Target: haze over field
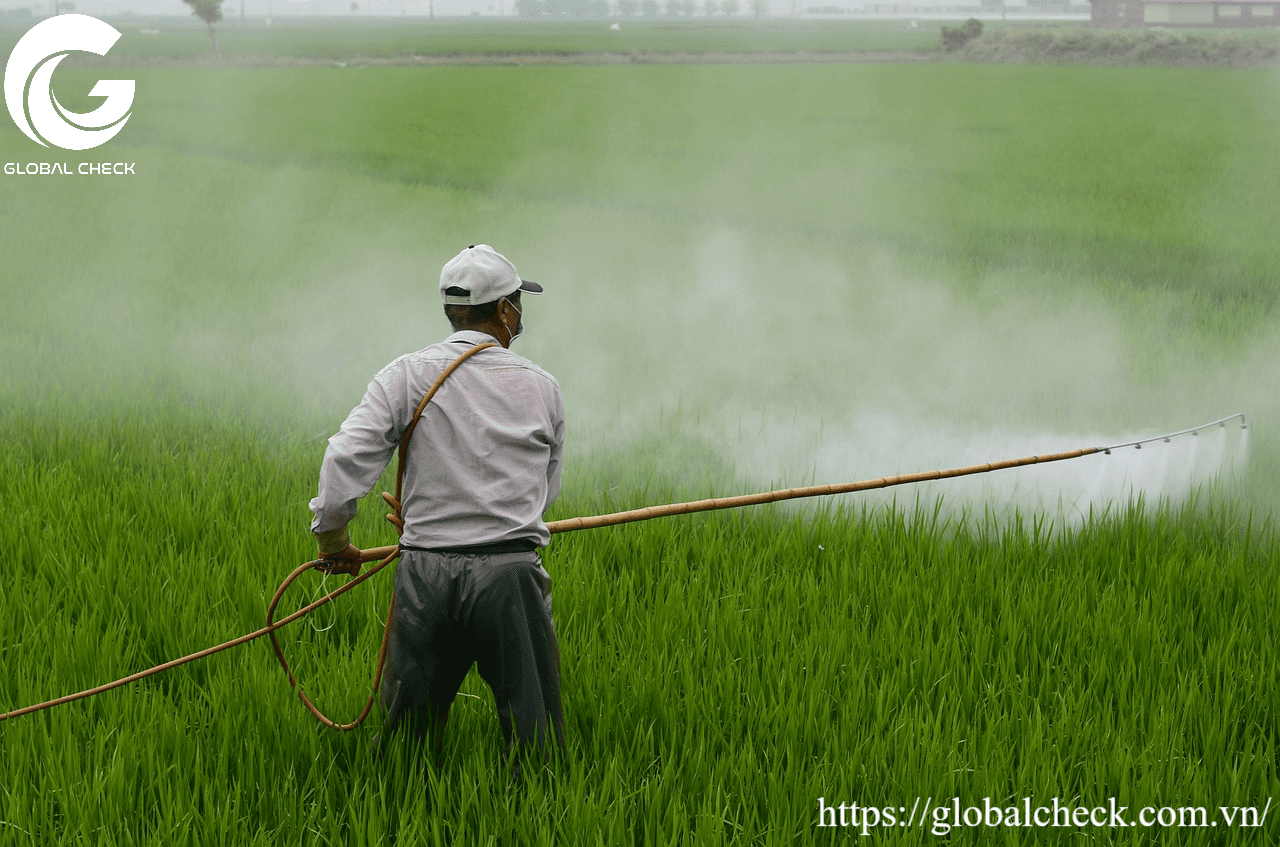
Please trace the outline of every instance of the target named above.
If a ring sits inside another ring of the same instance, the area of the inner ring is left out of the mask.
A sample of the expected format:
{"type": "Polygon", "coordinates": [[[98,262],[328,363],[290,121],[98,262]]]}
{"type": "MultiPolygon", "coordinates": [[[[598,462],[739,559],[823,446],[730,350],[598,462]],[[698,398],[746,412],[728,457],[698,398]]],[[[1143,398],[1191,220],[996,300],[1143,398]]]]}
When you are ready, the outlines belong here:
{"type": "MultiPolygon", "coordinates": [[[[1110,136],[1088,143],[1044,128],[1040,111],[1019,111],[1021,78],[1045,73],[1004,69],[986,75],[990,91],[945,99],[945,68],[920,68],[915,90],[870,68],[783,73],[795,94],[785,114],[752,114],[750,75],[729,68],[689,74],[680,102],[663,99],[664,71],[551,69],[524,74],[517,89],[502,68],[487,71],[488,114],[466,101],[452,73],[414,70],[411,101],[385,92],[354,85],[376,70],[333,71],[329,97],[377,149],[376,121],[418,122],[422,148],[359,165],[326,117],[307,111],[297,152],[278,162],[257,152],[296,77],[277,70],[278,90],[247,87],[253,72],[143,81],[137,119],[114,153],[143,163],[136,181],[93,184],[9,180],[19,195],[66,220],[60,201],[78,208],[64,229],[35,232],[50,246],[26,258],[28,301],[10,320],[16,332],[49,347],[45,356],[17,343],[32,372],[64,368],[83,376],[86,361],[144,383],[218,384],[219,401],[298,420],[277,425],[321,437],[332,431],[382,363],[448,334],[435,292],[439,266],[465,243],[490,242],[549,291],[528,303],[527,334],[516,347],[561,378],[571,423],[570,450],[580,458],[637,455],[660,486],[707,494],[860,479],[1125,442],[1243,412],[1263,439],[1275,427],[1279,338],[1270,289],[1246,290],[1258,264],[1276,266],[1270,246],[1229,242],[1184,269],[1178,230],[1205,229],[1202,199],[1241,190],[1249,147],[1278,126],[1258,81],[1228,108],[1201,94],[1129,76],[1104,107],[1117,110],[1110,136]],[[1135,149],[1131,164],[1178,155],[1200,156],[1177,182],[1131,170],[1124,190],[1080,202],[1074,189],[1055,200],[1056,160],[1088,162],[1096,150],[1158,122],[1164,108],[1199,109],[1206,121],[1240,109],[1240,129],[1182,129],[1135,149]],[[1118,252],[1135,270],[1105,266],[1108,232],[1089,230],[1117,210],[1126,220],[1151,215],[1153,267],[1118,252]],[[988,228],[963,206],[970,180],[990,182],[971,196],[1008,216],[1005,230],[988,228]],[[461,174],[434,171],[430,151],[453,144],[474,150],[461,174]],[[94,261],[62,264],[54,247],[63,231],[81,232],[94,261]],[[154,123],[145,106],[147,96],[188,113],[190,129],[154,123]],[[1009,158],[1029,143],[1044,154],[1028,163],[1009,158]],[[819,79],[836,80],[834,101],[813,88],[819,79]],[[1148,270],[1180,279],[1128,279],[1148,270]],[[1126,102],[1152,109],[1125,117],[1126,102]]],[[[1073,518],[1136,491],[1178,499],[1219,470],[1243,471],[1246,434],[1234,427],[1201,441],[897,492],[898,499],[942,495],[958,506],[1062,507],[1073,518]]],[[[1265,228],[1263,208],[1244,205],[1214,225],[1247,233],[1265,228]]],[[[5,133],[5,148],[20,156],[15,132],[5,133]]],[[[1061,97],[1092,96],[1063,84],[1061,97]]]]}

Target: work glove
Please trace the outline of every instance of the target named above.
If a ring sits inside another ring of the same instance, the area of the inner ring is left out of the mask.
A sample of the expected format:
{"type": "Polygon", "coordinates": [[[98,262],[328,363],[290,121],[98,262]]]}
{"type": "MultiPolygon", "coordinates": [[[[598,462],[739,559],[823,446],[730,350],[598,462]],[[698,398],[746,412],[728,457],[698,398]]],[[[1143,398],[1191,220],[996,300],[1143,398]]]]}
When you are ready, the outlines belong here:
{"type": "Polygon", "coordinates": [[[362,561],[362,551],[351,543],[345,527],[339,529],[316,533],[319,550],[317,567],[331,574],[336,573],[354,576],[359,574],[362,561]]]}
{"type": "Polygon", "coordinates": [[[352,576],[358,576],[362,565],[362,550],[349,543],[343,550],[325,555],[320,556],[317,567],[330,574],[344,574],[352,576]]]}

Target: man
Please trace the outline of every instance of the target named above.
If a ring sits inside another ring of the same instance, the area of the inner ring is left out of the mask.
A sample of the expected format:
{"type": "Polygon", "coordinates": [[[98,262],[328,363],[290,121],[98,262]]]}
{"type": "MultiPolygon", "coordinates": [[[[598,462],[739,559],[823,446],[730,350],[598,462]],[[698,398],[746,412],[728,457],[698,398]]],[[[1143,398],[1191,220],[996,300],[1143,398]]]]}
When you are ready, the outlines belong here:
{"type": "Polygon", "coordinates": [[[550,374],[508,349],[523,330],[521,293],[541,294],[542,286],[521,279],[513,265],[489,245],[471,245],[443,266],[439,287],[454,333],[442,342],[396,359],[375,376],[362,399],[328,443],[321,470],[318,496],[310,502],[321,559],[340,564],[358,563],[360,550],[351,543],[345,527],[356,513],[358,499],[368,493],[386,468],[425,393],[448,365],[477,343],[497,342],[467,359],[445,381],[425,409],[408,445],[402,497],[402,556],[396,571],[394,609],[381,698],[387,717],[382,743],[403,724],[421,742],[431,733],[438,761],[450,705],[474,662],[493,692],[509,755],[515,747],[563,747],[559,654],[552,622],[550,579],[537,552],[551,540],[543,515],[560,490],[564,414],[558,383],[550,374]]]}

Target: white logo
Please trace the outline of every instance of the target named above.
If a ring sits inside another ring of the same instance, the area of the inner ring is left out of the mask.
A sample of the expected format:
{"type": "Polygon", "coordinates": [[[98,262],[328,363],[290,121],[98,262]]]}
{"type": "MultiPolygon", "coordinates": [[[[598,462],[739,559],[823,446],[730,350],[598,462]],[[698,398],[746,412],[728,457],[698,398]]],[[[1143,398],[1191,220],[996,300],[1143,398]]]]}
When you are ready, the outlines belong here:
{"type": "Polygon", "coordinates": [[[84,150],[99,146],[114,137],[127,122],[135,91],[135,80],[99,80],[88,96],[107,98],[97,109],[85,114],[70,111],[60,105],[51,90],[51,78],[56,67],[73,50],[105,55],[121,34],[108,24],[90,16],[67,14],[47,19],[31,28],[16,45],[7,63],[4,84],[5,101],[16,124],[31,139],[46,147],[50,144],[69,150],[84,150]]]}

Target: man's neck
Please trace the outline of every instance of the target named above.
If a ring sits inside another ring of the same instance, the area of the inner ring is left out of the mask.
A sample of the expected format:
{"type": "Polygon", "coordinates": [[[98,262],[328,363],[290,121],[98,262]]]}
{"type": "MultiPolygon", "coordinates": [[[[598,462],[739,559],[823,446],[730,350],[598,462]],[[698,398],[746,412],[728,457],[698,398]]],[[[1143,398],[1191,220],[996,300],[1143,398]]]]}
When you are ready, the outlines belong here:
{"type": "Polygon", "coordinates": [[[480,324],[456,327],[455,332],[468,331],[482,333],[493,337],[499,344],[505,348],[509,348],[510,342],[506,328],[501,325],[497,320],[480,324]]]}

